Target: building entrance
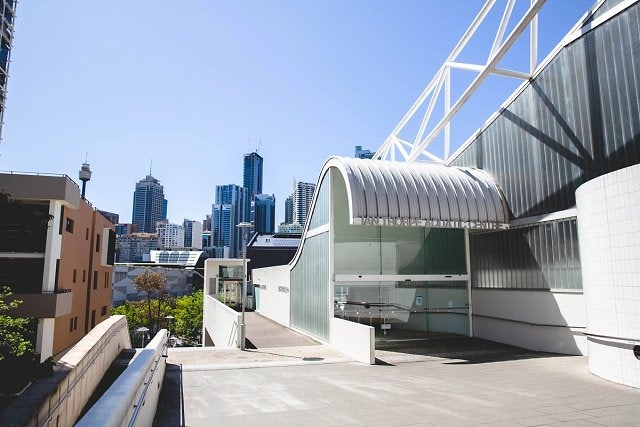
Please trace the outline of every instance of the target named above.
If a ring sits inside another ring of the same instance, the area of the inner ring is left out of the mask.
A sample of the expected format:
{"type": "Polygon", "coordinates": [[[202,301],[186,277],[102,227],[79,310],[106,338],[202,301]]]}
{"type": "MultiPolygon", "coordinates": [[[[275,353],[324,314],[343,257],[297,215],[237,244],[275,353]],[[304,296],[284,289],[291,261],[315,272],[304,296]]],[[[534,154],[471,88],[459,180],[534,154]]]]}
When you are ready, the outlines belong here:
{"type": "Polygon", "coordinates": [[[334,301],[334,316],[339,318],[375,327],[376,340],[412,338],[419,338],[420,333],[433,332],[445,332],[466,335],[470,335],[469,319],[468,280],[448,280],[444,276],[441,280],[415,281],[410,280],[398,281],[364,282],[343,282],[335,284],[334,301]]]}

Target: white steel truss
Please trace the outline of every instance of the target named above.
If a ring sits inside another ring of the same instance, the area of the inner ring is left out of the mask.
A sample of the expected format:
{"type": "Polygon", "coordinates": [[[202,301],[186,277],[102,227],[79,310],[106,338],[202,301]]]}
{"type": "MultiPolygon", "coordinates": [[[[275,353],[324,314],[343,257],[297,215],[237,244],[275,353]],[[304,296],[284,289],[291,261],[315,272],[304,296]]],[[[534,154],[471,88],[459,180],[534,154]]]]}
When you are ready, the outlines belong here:
{"type": "Polygon", "coordinates": [[[525,80],[529,80],[534,74],[538,65],[537,51],[538,25],[538,13],[547,0],[530,0],[530,5],[513,29],[505,38],[506,29],[511,19],[516,0],[506,0],[502,14],[486,63],[482,65],[457,62],[457,58],[495,5],[497,0],[487,0],[471,24],[426,88],[377,151],[374,157],[378,159],[395,160],[398,153],[404,161],[427,160],[440,163],[447,163],[451,153],[450,128],[452,119],[490,74],[525,80]],[[498,68],[500,61],[528,27],[530,28],[529,55],[529,71],[525,72],[498,68]],[[451,95],[451,69],[459,69],[477,73],[477,75],[456,100],[452,104],[451,95]],[[426,102],[426,109],[418,130],[412,142],[402,139],[400,133],[426,102]],[[436,104],[441,98],[444,102],[443,114],[435,125],[428,127],[436,104]],[[444,148],[441,156],[429,151],[429,146],[443,133],[444,148]]]}

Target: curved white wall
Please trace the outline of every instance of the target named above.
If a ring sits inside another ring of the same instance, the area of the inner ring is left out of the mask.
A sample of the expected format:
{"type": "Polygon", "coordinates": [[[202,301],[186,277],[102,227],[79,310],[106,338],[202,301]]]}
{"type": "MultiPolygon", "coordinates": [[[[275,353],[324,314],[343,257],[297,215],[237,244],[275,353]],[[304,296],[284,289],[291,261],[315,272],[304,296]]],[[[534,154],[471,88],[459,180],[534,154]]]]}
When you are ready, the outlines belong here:
{"type": "Polygon", "coordinates": [[[576,202],[578,213],[578,225],[584,293],[586,302],[589,366],[592,373],[615,382],[640,388],[640,361],[634,357],[633,347],[640,344],[640,165],[635,165],[594,179],[580,186],[576,192],[576,202]]]}

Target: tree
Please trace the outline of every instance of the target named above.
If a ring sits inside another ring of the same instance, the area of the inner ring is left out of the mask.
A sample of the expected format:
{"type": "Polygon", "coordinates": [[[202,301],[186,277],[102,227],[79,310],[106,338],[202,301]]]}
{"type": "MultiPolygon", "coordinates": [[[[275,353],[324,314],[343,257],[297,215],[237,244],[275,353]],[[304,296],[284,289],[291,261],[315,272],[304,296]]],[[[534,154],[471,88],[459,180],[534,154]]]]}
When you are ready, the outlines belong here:
{"type": "Polygon", "coordinates": [[[0,287],[0,379],[0,393],[14,393],[20,390],[34,375],[37,364],[36,356],[32,341],[35,337],[33,319],[12,317],[5,313],[17,307],[23,301],[15,300],[7,302],[7,298],[11,295],[11,290],[7,287],[0,287]]]}
{"type": "Polygon", "coordinates": [[[192,295],[186,295],[176,299],[176,306],[174,312],[175,319],[174,334],[178,336],[188,343],[198,345],[198,335],[202,334],[203,310],[203,291],[195,291],[192,295]]]}
{"type": "Polygon", "coordinates": [[[0,362],[8,357],[14,356],[18,357],[30,352],[34,353],[33,344],[26,338],[30,333],[29,326],[32,319],[12,317],[4,313],[10,310],[16,308],[23,302],[19,300],[13,300],[7,303],[7,299],[12,293],[8,287],[2,287],[0,290],[0,362]]]}
{"type": "Polygon", "coordinates": [[[153,335],[157,332],[159,324],[160,310],[160,303],[158,306],[157,317],[158,321],[154,322],[152,311],[152,299],[162,299],[166,297],[166,280],[164,276],[155,272],[150,272],[147,268],[142,274],[136,277],[133,281],[138,292],[144,291],[146,294],[147,308],[147,326],[153,335]]]}
{"type": "Polygon", "coordinates": [[[136,329],[147,324],[148,320],[147,315],[147,308],[146,301],[126,301],[125,304],[115,307],[111,311],[111,315],[122,315],[126,316],[129,330],[133,338],[136,329]]]}

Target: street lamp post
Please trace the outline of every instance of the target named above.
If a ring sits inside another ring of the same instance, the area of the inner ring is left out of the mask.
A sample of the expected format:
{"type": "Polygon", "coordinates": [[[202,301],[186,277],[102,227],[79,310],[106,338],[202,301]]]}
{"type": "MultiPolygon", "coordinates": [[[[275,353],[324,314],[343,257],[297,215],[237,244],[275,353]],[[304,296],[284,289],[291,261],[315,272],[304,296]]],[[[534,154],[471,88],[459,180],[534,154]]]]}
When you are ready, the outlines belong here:
{"type": "Polygon", "coordinates": [[[165,320],[166,318],[168,322],[168,335],[170,338],[171,334],[171,322],[172,322],[174,318],[175,317],[169,314],[170,315],[165,316],[165,320]]]}
{"type": "Polygon", "coordinates": [[[251,223],[246,222],[242,222],[236,226],[242,229],[243,247],[243,269],[242,298],[242,306],[241,329],[241,339],[240,346],[241,350],[245,351],[245,308],[247,297],[247,265],[246,258],[247,244],[248,230],[252,227],[251,223]]]}
{"type": "Polygon", "coordinates": [[[141,348],[144,348],[144,342],[145,336],[149,330],[149,328],[142,326],[136,329],[136,333],[140,333],[142,334],[141,343],[141,348]]]}

